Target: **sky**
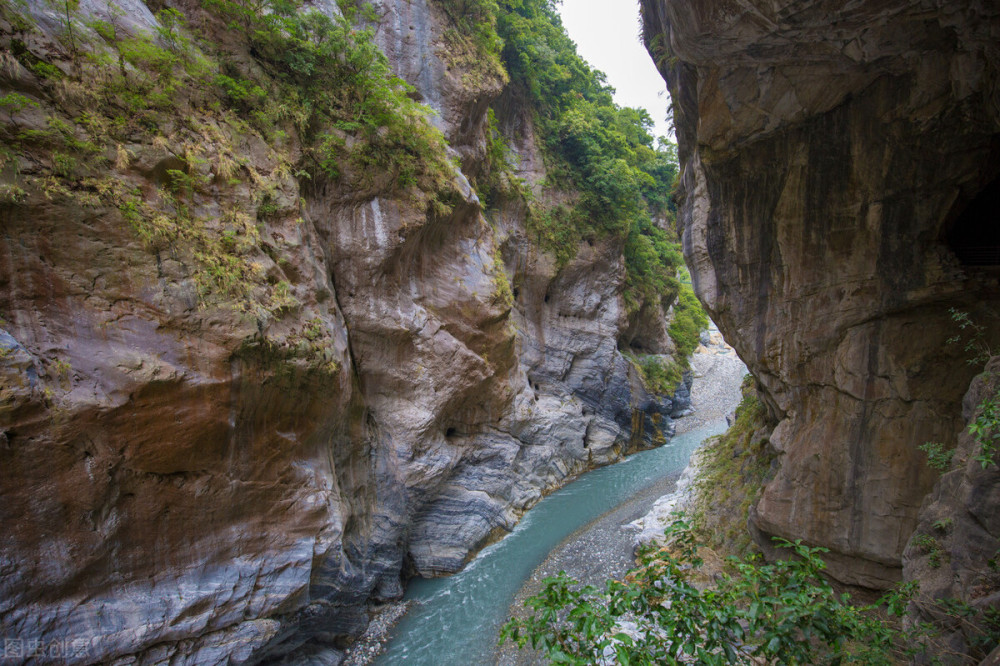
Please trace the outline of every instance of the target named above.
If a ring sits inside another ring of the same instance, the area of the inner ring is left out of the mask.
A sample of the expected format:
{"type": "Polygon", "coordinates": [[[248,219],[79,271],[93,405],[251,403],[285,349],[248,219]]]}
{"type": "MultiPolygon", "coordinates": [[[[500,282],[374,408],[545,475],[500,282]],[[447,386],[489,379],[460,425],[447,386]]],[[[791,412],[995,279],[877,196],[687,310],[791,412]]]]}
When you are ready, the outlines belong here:
{"type": "Polygon", "coordinates": [[[665,119],[669,103],[665,84],[640,40],[638,0],[562,0],[560,8],[563,23],[571,39],[576,42],[580,55],[596,69],[605,73],[608,84],[616,89],[615,101],[621,106],[646,108],[656,124],[653,133],[655,137],[663,136],[674,137],[665,119]]]}

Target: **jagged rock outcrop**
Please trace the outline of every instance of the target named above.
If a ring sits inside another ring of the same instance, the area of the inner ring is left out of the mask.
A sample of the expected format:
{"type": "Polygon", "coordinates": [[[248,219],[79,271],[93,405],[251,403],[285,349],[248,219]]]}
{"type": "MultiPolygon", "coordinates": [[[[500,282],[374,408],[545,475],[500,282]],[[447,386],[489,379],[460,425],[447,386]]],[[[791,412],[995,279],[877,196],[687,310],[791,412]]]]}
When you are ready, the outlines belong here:
{"type": "MultiPolygon", "coordinates": [[[[980,662],[995,644],[986,637],[997,634],[1000,603],[1000,517],[996,510],[1000,497],[1000,468],[995,464],[983,464],[983,459],[996,458],[994,433],[990,429],[975,435],[963,427],[946,469],[921,507],[915,532],[904,552],[903,581],[918,583],[918,590],[910,606],[909,629],[928,648],[921,658],[929,662],[930,657],[949,659],[956,655],[968,655],[970,661],[980,662]],[[936,629],[923,635],[921,623],[928,623],[936,629]],[[985,441],[992,451],[983,451],[985,441]]],[[[963,419],[969,426],[980,420],[995,421],[1000,398],[1000,358],[994,357],[983,373],[974,380],[963,402],[963,419]]]]}
{"type": "MultiPolygon", "coordinates": [[[[0,241],[0,520],[0,634],[40,644],[62,663],[237,663],[265,658],[298,662],[317,652],[329,657],[366,623],[365,602],[400,595],[403,575],[449,573],[547,491],[580,471],[665,440],[685,400],[650,396],[616,345],[628,326],[622,301],[621,247],[609,240],[586,244],[561,271],[525,237],[524,211],[513,205],[489,223],[461,169],[444,185],[450,205],[436,208],[429,193],[400,195],[374,184],[353,190],[294,173],[304,148],[290,131],[271,141],[192,102],[154,131],[137,126],[129,142],[95,147],[108,177],[64,187],[51,173],[78,168],[59,154],[4,156],[0,241]],[[168,196],[198,223],[149,238],[130,214],[145,202],[168,196]],[[165,194],[168,187],[197,177],[199,185],[165,194]]],[[[482,159],[486,108],[505,83],[499,74],[467,77],[442,46],[445,20],[436,2],[375,2],[380,29],[374,35],[396,69],[438,114],[435,120],[467,170],[482,159]]],[[[24,16],[5,8],[2,28],[16,54],[3,61],[10,86],[31,103],[6,105],[8,135],[87,141],[88,87],[74,81],[59,11],[31,1],[24,16]],[[58,103],[42,62],[64,69],[58,103]]],[[[73,19],[80,50],[101,49],[91,20],[130,35],[163,28],[143,3],[84,2],[73,19]]],[[[520,149],[529,183],[545,175],[528,132],[520,149]]],[[[250,67],[247,53],[235,51],[233,68],[250,67]]],[[[220,25],[202,17],[198,29],[211,31],[220,25]]],[[[322,12],[337,13],[333,3],[315,3],[322,12]]],[[[193,3],[175,5],[197,18],[193,3]]]]}
{"type": "Polygon", "coordinates": [[[972,374],[961,345],[945,344],[959,332],[948,308],[968,312],[994,342],[997,334],[1000,160],[1000,8],[991,2],[897,1],[867,3],[644,0],[645,39],[671,89],[683,175],[680,190],[684,248],[697,291],[711,316],[759,380],[776,427],[770,440],[780,454],[777,475],[767,486],[751,520],[764,539],[776,535],[830,548],[830,572],[842,581],[879,588],[899,580],[902,551],[917,523],[917,512],[935,477],[918,446],[930,440],[951,444],[961,424],[960,403],[972,374]]]}

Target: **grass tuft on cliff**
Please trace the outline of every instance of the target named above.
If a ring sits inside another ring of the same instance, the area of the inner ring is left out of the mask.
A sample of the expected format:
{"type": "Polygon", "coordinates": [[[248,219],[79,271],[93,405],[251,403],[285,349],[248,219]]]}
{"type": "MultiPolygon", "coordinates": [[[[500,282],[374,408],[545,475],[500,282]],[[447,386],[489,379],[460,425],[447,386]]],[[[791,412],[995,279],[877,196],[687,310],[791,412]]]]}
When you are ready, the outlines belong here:
{"type": "Polygon", "coordinates": [[[736,411],[735,421],[726,432],[705,442],[697,453],[697,473],[692,490],[692,521],[699,536],[710,547],[721,552],[741,556],[753,550],[753,545],[746,527],[750,508],[755,504],[771,472],[771,465],[774,455],[770,448],[768,437],[770,429],[765,409],[758,396],[752,375],[747,375],[741,387],[743,398],[736,411]]]}
{"type": "Polygon", "coordinates": [[[687,365],[682,361],[663,355],[636,355],[625,351],[625,356],[639,372],[646,390],[653,394],[660,395],[672,395],[683,379],[683,374],[687,365]]]}

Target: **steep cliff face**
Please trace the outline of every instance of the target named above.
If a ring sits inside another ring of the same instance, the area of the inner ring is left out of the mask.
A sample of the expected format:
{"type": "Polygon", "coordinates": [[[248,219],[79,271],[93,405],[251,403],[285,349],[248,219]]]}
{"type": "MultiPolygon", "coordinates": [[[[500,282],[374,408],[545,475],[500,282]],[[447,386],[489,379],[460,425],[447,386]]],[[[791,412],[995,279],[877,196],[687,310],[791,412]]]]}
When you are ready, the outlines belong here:
{"type": "Polygon", "coordinates": [[[945,343],[959,331],[948,309],[967,311],[995,342],[998,319],[998,177],[1000,173],[1000,9],[987,1],[842,3],[643,0],[647,44],[671,88],[683,172],[681,190],[684,247],[698,293],[715,321],[758,379],[776,427],[770,440],[780,455],[777,476],[768,483],[751,519],[764,544],[772,534],[830,548],[830,573],[846,582],[884,588],[900,577],[901,553],[916,525],[918,508],[936,478],[917,447],[930,440],[952,444],[961,424],[961,400],[973,372],[961,347],[945,343]]]}
{"type": "MultiPolygon", "coordinates": [[[[437,3],[383,1],[365,18],[391,66],[433,110],[441,141],[420,121],[386,112],[366,138],[347,121],[322,134],[308,106],[253,86],[281,80],[267,60],[300,53],[319,59],[332,38],[358,39],[350,57],[378,63],[331,3],[307,6],[332,20],[323,40],[269,52],[266,40],[247,46],[245,16],[180,2],[155,15],[142,3],[81,2],[79,7],[38,3],[3,8],[5,111],[0,243],[0,518],[0,634],[56,648],[69,664],[126,658],[128,663],[240,663],[248,659],[330,653],[366,624],[365,602],[400,595],[403,575],[452,573],[483,543],[568,476],[670,438],[670,415],[686,408],[685,397],[651,396],[617,346],[638,325],[626,315],[621,241],[592,238],[560,267],[525,232],[526,207],[511,200],[489,220],[464,174],[479,170],[486,150],[487,107],[506,84],[502,70],[460,56],[453,25],[437,3]],[[462,166],[432,166],[445,141],[462,166]],[[366,161],[379,149],[389,150],[388,166],[366,161]]],[[[519,171],[531,186],[546,176],[523,109],[519,171]]],[[[649,333],[645,353],[667,352],[668,338],[649,333]]],[[[640,328],[663,328],[664,311],[657,309],[640,328]]],[[[295,94],[321,94],[307,77],[295,94]]],[[[389,94],[374,86],[358,104],[389,94]]]]}
{"type": "Polygon", "coordinates": [[[918,525],[904,553],[903,562],[904,581],[917,583],[920,587],[910,606],[909,631],[920,637],[922,623],[936,624],[938,631],[923,639],[929,656],[947,660],[954,655],[968,655],[971,662],[982,660],[991,649],[1000,657],[1000,648],[996,648],[1000,602],[1000,515],[996,510],[1000,497],[1000,469],[987,461],[996,458],[996,432],[1000,403],[1000,358],[994,357],[972,384],[963,402],[963,420],[970,426],[986,426],[978,428],[963,428],[949,460],[939,465],[946,469],[921,507],[918,525]],[[993,640],[984,640],[984,636],[993,636],[993,640]]]}

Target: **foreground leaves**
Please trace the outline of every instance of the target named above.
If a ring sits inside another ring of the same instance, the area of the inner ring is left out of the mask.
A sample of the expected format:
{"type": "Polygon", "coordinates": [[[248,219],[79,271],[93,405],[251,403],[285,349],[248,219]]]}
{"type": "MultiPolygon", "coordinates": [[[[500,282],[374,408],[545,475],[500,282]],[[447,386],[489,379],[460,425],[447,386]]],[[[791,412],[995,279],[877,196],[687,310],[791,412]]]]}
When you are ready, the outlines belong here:
{"type": "MultiPolygon", "coordinates": [[[[769,565],[730,558],[730,573],[721,575],[712,587],[701,589],[692,581],[692,571],[702,563],[689,524],[679,519],[666,531],[672,548],[643,554],[640,565],[622,581],[609,581],[603,593],[592,586],[581,586],[563,573],[546,580],[544,589],[527,602],[533,612],[525,619],[512,619],[502,628],[501,639],[543,651],[552,663],[579,664],[613,663],[626,664],[736,664],[769,663],[796,664],[890,664],[899,633],[876,616],[877,606],[856,607],[850,604],[846,595],[837,596],[822,574],[825,565],[820,556],[824,549],[811,548],[799,542],[778,541],[780,546],[789,550],[789,558],[769,565]]],[[[889,600],[888,614],[900,614],[904,605],[894,598],[889,600]]]]}

